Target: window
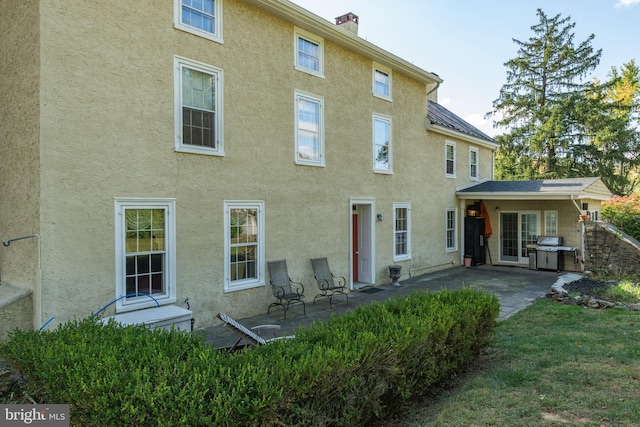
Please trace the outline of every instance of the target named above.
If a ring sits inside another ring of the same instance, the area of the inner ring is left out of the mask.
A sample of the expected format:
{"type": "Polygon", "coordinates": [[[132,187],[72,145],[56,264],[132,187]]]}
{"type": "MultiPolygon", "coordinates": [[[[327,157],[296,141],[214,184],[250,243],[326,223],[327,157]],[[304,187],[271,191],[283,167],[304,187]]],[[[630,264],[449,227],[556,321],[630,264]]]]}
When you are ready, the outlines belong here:
{"type": "Polygon", "coordinates": [[[175,57],[175,133],[175,151],[195,153],[199,154],[224,155],[223,145],[222,88],[223,70],[185,58],[175,57]]]}
{"type": "Polygon", "coordinates": [[[446,209],[446,251],[448,252],[457,251],[457,209],[446,209]]]}
{"type": "Polygon", "coordinates": [[[478,174],[478,152],[477,148],[470,148],[469,155],[470,180],[475,181],[477,181],[479,177],[478,174]]]}
{"type": "Polygon", "coordinates": [[[224,266],[225,272],[225,278],[224,291],[228,292],[261,286],[265,284],[263,267],[264,263],[264,203],[260,201],[225,201],[224,208],[225,246],[224,251],[225,262],[224,266]]]}
{"type": "Polygon", "coordinates": [[[299,92],[295,92],[295,98],[296,114],[295,118],[296,134],[295,138],[296,148],[296,163],[313,166],[324,166],[324,116],[323,112],[324,108],[324,102],[323,98],[312,95],[299,92]]]}
{"type": "Polygon", "coordinates": [[[446,176],[452,178],[456,178],[456,170],[455,166],[456,160],[456,154],[455,143],[448,141],[445,146],[445,164],[446,176]]]}
{"type": "Polygon", "coordinates": [[[184,31],[221,43],[223,42],[222,35],[222,0],[174,0],[174,23],[175,27],[184,31]]]}
{"type": "Polygon", "coordinates": [[[373,157],[374,171],[380,173],[392,173],[392,145],[391,118],[379,115],[373,115],[373,157]]]}
{"type": "Polygon", "coordinates": [[[405,203],[394,204],[394,261],[407,260],[411,258],[410,223],[410,205],[405,203]]]}
{"type": "Polygon", "coordinates": [[[392,76],[391,70],[381,66],[377,64],[373,64],[373,95],[380,98],[390,101],[392,100],[391,84],[392,76]]]}
{"type": "Polygon", "coordinates": [[[324,45],[323,39],[297,28],[295,30],[295,69],[320,77],[324,77],[324,65],[323,61],[324,45]]]}
{"type": "Polygon", "coordinates": [[[544,235],[549,236],[557,236],[558,226],[558,215],[557,211],[544,211],[544,235]]]}
{"type": "Polygon", "coordinates": [[[116,304],[116,310],[120,312],[155,306],[155,300],[162,304],[174,303],[176,299],[175,278],[175,199],[139,199],[117,198],[115,202],[116,282],[116,297],[120,298],[116,304]]]}

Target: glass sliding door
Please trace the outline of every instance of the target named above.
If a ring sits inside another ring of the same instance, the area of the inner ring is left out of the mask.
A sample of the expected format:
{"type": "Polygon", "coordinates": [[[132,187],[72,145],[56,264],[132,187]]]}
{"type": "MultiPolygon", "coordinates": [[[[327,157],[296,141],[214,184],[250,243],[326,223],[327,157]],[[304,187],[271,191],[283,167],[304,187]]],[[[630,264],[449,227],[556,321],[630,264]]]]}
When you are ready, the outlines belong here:
{"type": "Polygon", "coordinates": [[[500,212],[500,261],[519,263],[524,264],[528,263],[527,245],[536,243],[540,228],[540,213],[528,211],[526,212],[500,212]]]}

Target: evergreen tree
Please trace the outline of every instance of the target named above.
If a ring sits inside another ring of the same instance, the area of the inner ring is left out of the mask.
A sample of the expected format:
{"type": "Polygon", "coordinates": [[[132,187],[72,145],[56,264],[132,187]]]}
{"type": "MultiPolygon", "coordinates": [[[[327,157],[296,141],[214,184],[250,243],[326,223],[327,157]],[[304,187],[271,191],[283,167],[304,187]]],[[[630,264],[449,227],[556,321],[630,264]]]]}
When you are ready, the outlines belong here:
{"type": "Polygon", "coordinates": [[[591,88],[590,83],[583,83],[589,73],[598,66],[602,50],[595,51],[590,44],[595,36],[591,35],[584,41],[575,46],[573,30],[576,24],[569,21],[570,17],[562,18],[559,14],[551,18],[538,8],[539,23],[531,27],[535,35],[527,41],[512,40],[519,46],[518,57],[505,63],[507,70],[507,82],[501,89],[499,98],[493,102],[494,110],[491,114],[496,118],[496,126],[506,128],[507,132],[495,138],[502,145],[497,157],[497,175],[499,179],[530,179],[547,177],[552,178],[567,176],[572,161],[567,156],[579,133],[579,123],[575,122],[574,108],[584,99],[586,89],[591,88]]]}

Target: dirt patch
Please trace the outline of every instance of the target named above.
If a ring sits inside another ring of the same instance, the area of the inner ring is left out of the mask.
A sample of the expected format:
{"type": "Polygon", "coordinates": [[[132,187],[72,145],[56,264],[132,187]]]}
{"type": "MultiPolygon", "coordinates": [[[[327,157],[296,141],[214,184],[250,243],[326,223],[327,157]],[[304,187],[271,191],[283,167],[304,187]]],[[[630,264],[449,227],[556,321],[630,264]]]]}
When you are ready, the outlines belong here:
{"type": "Polygon", "coordinates": [[[606,299],[605,295],[606,291],[617,284],[617,281],[607,281],[588,278],[582,278],[582,279],[562,285],[564,289],[571,294],[574,293],[578,293],[581,295],[588,295],[597,299],[606,299]]]}

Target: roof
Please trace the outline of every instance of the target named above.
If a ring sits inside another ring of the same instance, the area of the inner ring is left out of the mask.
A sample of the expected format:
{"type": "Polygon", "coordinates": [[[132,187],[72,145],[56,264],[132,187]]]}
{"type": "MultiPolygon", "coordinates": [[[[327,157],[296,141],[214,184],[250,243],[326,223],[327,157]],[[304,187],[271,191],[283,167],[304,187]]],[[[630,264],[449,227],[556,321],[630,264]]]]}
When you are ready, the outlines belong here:
{"type": "Polygon", "coordinates": [[[492,144],[494,149],[498,148],[496,141],[452,112],[436,102],[428,101],[428,111],[427,116],[429,125],[436,131],[440,130],[450,134],[452,132],[472,137],[483,142],[492,144]]]}
{"type": "Polygon", "coordinates": [[[600,200],[608,200],[612,195],[600,177],[590,177],[586,178],[576,178],[518,181],[486,181],[457,191],[456,195],[463,199],[519,199],[523,198],[530,199],[577,199],[588,198],[600,200]]]}
{"type": "Polygon", "coordinates": [[[244,0],[245,2],[283,19],[297,26],[333,42],[350,50],[358,53],[394,70],[406,75],[426,85],[432,85],[443,81],[440,77],[388,52],[334,23],[320,17],[288,0],[244,0]]]}

